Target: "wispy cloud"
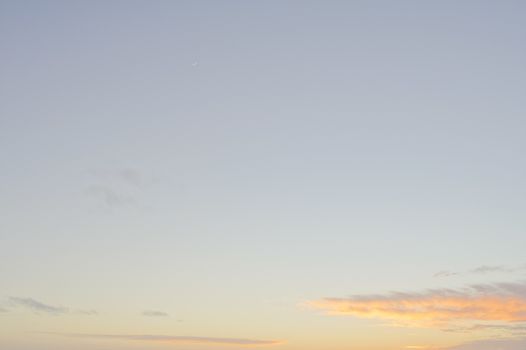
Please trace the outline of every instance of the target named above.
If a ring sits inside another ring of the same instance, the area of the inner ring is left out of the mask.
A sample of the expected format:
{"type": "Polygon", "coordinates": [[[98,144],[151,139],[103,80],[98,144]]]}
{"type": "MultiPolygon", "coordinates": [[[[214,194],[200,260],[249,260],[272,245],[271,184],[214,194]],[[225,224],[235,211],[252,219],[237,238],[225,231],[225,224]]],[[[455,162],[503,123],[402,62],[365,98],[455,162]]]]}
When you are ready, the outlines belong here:
{"type": "Polygon", "coordinates": [[[470,272],[476,274],[483,274],[497,272],[513,272],[518,270],[515,268],[511,268],[504,266],[492,266],[484,265],[476,268],[468,272],[470,272]]]}
{"type": "Polygon", "coordinates": [[[145,182],[144,178],[141,173],[135,169],[130,168],[126,168],[121,170],[117,173],[118,177],[130,185],[138,187],[142,186],[145,182]]]}
{"type": "Polygon", "coordinates": [[[74,312],[73,313],[81,315],[98,315],[98,312],[95,310],[74,310],[74,312]]]}
{"type": "MultiPolygon", "coordinates": [[[[35,312],[44,314],[55,315],[73,314],[78,315],[96,315],[98,314],[96,310],[72,309],[67,307],[61,306],[50,305],[36,300],[32,298],[16,297],[8,297],[8,303],[11,308],[22,307],[35,312]]],[[[6,311],[10,311],[5,309],[4,309],[6,311]]]]}
{"type": "Polygon", "coordinates": [[[0,313],[7,312],[8,312],[8,310],[4,308],[0,307],[0,313]]]}
{"type": "Polygon", "coordinates": [[[458,326],[441,329],[446,332],[459,333],[468,333],[481,330],[488,331],[493,331],[499,333],[504,333],[508,335],[516,337],[519,336],[526,336],[526,324],[489,324],[475,324],[468,326],[458,326]]]}
{"type": "Polygon", "coordinates": [[[86,193],[103,201],[107,206],[112,207],[117,207],[134,203],[134,198],[130,195],[118,192],[112,188],[106,185],[92,185],[87,188],[86,193]]]}
{"type": "Polygon", "coordinates": [[[191,336],[152,335],[127,335],[105,334],[60,334],[66,336],[80,338],[103,339],[128,340],[173,343],[193,343],[198,344],[221,345],[257,346],[268,346],[280,344],[283,342],[275,340],[262,340],[238,338],[203,337],[191,336]]]}
{"type": "Polygon", "coordinates": [[[526,338],[506,338],[502,339],[497,339],[481,340],[447,348],[442,350],[522,350],[526,349],[526,338]]]}
{"type": "Polygon", "coordinates": [[[125,168],[114,171],[90,171],[90,175],[94,177],[95,182],[86,188],[86,194],[100,201],[108,207],[113,208],[135,206],[137,205],[137,198],[145,187],[153,182],[147,180],[138,170],[131,168],[125,168]]]}
{"type": "Polygon", "coordinates": [[[422,326],[433,327],[469,321],[487,321],[526,322],[526,283],[496,283],[473,285],[459,290],[445,289],[434,289],[416,293],[405,293],[395,292],[384,295],[361,295],[344,298],[329,298],[308,302],[309,306],[324,310],[333,315],[346,315],[358,317],[383,319],[413,326],[422,326]]]}
{"type": "Polygon", "coordinates": [[[444,271],[439,271],[432,276],[435,277],[448,277],[460,274],[458,272],[444,271]]]}
{"type": "Polygon", "coordinates": [[[146,310],[142,312],[143,317],[144,316],[153,317],[167,317],[169,316],[168,313],[160,311],[152,310],[146,310]]]}
{"type": "Polygon", "coordinates": [[[65,314],[69,312],[69,308],[58,306],[54,306],[42,303],[31,298],[10,297],[9,300],[10,303],[15,306],[20,306],[32,310],[36,312],[49,314],[56,315],[65,314]]]}
{"type": "Polygon", "coordinates": [[[458,272],[446,270],[437,272],[432,276],[438,278],[449,277],[457,275],[477,274],[477,275],[493,273],[513,273],[522,272],[526,271],[526,265],[515,266],[509,267],[511,266],[499,265],[482,265],[473,269],[463,272],[458,272]]]}

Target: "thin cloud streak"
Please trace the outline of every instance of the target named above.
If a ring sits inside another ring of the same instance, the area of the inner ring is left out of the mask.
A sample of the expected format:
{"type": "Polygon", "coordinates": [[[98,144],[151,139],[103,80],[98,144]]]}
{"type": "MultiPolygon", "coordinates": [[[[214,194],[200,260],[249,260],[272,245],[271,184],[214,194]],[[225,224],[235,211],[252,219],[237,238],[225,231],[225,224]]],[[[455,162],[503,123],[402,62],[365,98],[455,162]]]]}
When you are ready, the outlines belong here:
{"type": "MultiPolygon", "coordinates": [[[[33,311],[38,313],[42,313],[55,316],[60,315],[69,314],[80,315],[84,315],[89,316],[98,315],[98,312],[95,310],[73,309],[66,307],[49,305],[31,298],[13,297],[13,296],[8,298],[8,303],[10,308],[22,307],[33,311]]],[[[0,312],[8,312],[9,310],[2,311],[0,307],[0,312]]]]}
{"type": "Polygon", "coordinates": [[[69,308],[64,307],[54,306],[48,305],[30,298],[10,297],[9,300],[13,305],[17,306],[21,306],[34,311],[39,312],[56,315],[65,314],[69,312],[69,308]]]}
{"type": "Polygon", "coordinates": [[[376,295],[354,296],[347,298],[329,298],[308,302],[307,305],[315,308],[324,310],[333,315],[347,315],[356,317],[385,319],[414,326],[425,326],[429,327],[442,326],[455,322],[476,321],[526,322],[526,283],[498,283],[473,285],[460,290],[443,289],[429,290],[419,293],[393,293],[385,295],[376,295]]]}
{"type": "Polygon", "coordinates": [[[440,278],[450,277],[452,276],[472,274],[475,275],[481,275],[493,273],[518,273],[526,271],[526,264],[523,265],[512,267],[501,265],[482,265],[473,269],[463,272],[458,272],[446,270],[440,271],[434,274],[433,277],[440,278]]]}
{"type": "Polygon", "coordinates": [[[494,339],[482,340],[464,344],[451,347],[442,350],[522,350],[526,349],[526,338],[505,338],[503,339],[494,339]]]}
{"type": "Polygon", "coordinates": [[[526,336],[526,324],[473,324],[475,325],[459,327],[460,326],[442,329],[442,331],[454,333],[470,333],[470,332],[483,330],[488,331],[493,331],[501,333],[504,332],[512,336],[526,336]]]}
{"type": "Polygon", "coordinates": [[[144,316],[151,317],[167,317],[169,316],[168,313],[160,311],[150,310],[146,310],[142,312],[143,317],[144,316]]]}
{"type": "Polygon", "coordinates": [[[268,346],[282,344],[283,342],[275,340],[261,340],[238,338],[203,337],[191,336],[181,336],[159,335],[127,335],[105,334],[59,334],[65,336],[79,338],[104,339],[127,340],[174,343],[189,343],[198,344],[221,345],[259,346],[268,346]]]}
{"type": "Polygon", "coordinates": [[[87,315],[89,316],[98,315],[98,312],[95,310],[75,310],[73,313],[81,315],[87,315]]]}
{"type": "Polygon", "coordinates": [[[483,274],[497,272],[513,272],[517,270],[517,269],[505,267],[506,266],[490,266],[484,265],[476,268],[470,271],[471,273],[478,274],[483,274]]]}
{"type": "Polygon", "coordinates": [[[456,272],[446,271],[439,271],[432,276],[435,277],[449,277],[454,276],[460,274],[456,272]]]}

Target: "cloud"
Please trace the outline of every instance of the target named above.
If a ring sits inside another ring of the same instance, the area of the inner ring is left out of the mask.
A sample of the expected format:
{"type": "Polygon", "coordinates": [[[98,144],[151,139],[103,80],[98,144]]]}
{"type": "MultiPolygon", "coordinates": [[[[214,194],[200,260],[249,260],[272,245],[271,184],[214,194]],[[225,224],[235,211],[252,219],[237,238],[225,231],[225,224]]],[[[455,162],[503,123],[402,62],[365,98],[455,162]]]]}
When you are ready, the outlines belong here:
{"type": "Polygon", "coordinates": [[[455,346],[444,349],[442,350],[522,350],[526,349],[526,338],[506,338],[502,339],[497,339],[481,340],[473,342],[455,346]]]}
{"type": "Polygon", "coordinates": [[[105,185],[93,185],[87,188],[86,193],[97,198],[101,199],[104,203],[110,207],[117,207],[122,206],[129,205],[134,203],[134,198],[131,196],[126,194],[120,193],[116,191],[110,187],[105,185]]]}
{"type": "Polygon", "coordinates": [[[118,177],[128,184],[133,186],[140,187],[144,182],[143,177],[137,170],[129,168],[125,168],[127,169],[123,169],[118,172],[118,177]]]}
{"type": "Polygon", "coordinates": [[[84,315],[98,315],[98,312],[95,310],[75,310],[74,312],[75,314],[84,315]]]}
{"type": "Polygon", "coordinates": [[[526,336],[526,324],[474,324],[470,326],[459,326],[447,328],[442,330],[446,332],[459,333],[467,333],[480,330],[491,331],[499,333],[504,333],[513,336],[526,336]]]}
{"type": "Polygon", "coordinates": [[[445,271],[441,271],[434,274],[433,277],[448,277],[460,274],[457,272],[445,271]]]}
{"type": "Polygon", "coordinates": [[[80,338],[103,339],[128,340],[157,342],[176,343],[210,344],[208,345],[229,345],[252,346],[267,346],[281,344],[281,341],[271,340],[261,340],[237,338],[202,337],[190,336],[153,335],[125,335],[103,334],[60,334],[66,336],[80,338]]]}
{"type": "Polygon", "coordinates": [[[476,268],[470,271],[471,273],[478,274],[483,274],[495,272],[513,272],[517,269],[510,268],[503,266],[490,266],[484,265],[476,268]]]}
{"type": "Polygon", "coordinates": [[[137,170],[132,168],[125,168],[120,170],[108,171],[90,171],[90,175],[94,177],[94,182],[86,188],[85,193],[90,196],[100,201],[110,208],[127,207],[132,207],[137,206],[142,191],[155,181],[147,178],[137,170]]]}
{"type": "Polygon", "coordinates": [[[465,272],[456,272],[444,270],[445,271],[440,271],[434,274],[433,277],[449,277],[457,275],[471,274],[475,274],[482,275],[480,274],[499,273],[513,273],[522,272],[526,271],[526,264],[523,265],[512,267],[501,265],[483,265],[467,271],[465,272]]]}
{"type": "Polygon", "coordinates": [[[434,327],[463,322],[483,321],[526,322],[526,283],[497,283],[495,284],[483,284],[473,285],[459,290],[445,289],[428,290],[418,293],[405,293],[395,292],[384,295],[362,295],[345,298],[329,298],[308,302],[309,306],[324,310],[333,315],[347,315],[356,317],[386,319],[404,325],[413,326],[434,327]]]}
{"type": "MultiPolygon", "coordinates": [[[[73,314],[80,315],[96,315],[98,314],[96,310],[71,309],[67,307],[59,306],[54,306],[46,304],[31,298],[9,297],[8,301],[11,307],[22,307],[34,311],[38,313],[43,313],[53,315],[73,314]]],[[[0,312],[6,312],[10,310],[0,308],[0,312]]]]}
{"type": "Polygon", "coordinates": [[[34,311],[48,314],[57,315],[69,313],[69,309],[65,307],[54,306],[48,305],[30,298],[9,297],[9,300],[13,306],[21,306],[34,311]]]}
{"type": "Polygon", "coordinates": [[[4,313],[9,311],[8,310],[4,308],[0,307],[0,313],[4,313]]]}
{"type": "Polygon", "coordinates": [[[166,317],[170,316],[165,312],[152,310],[147,310],[143,312],[142,313],[143,316],[154,317],[166,317]]]}

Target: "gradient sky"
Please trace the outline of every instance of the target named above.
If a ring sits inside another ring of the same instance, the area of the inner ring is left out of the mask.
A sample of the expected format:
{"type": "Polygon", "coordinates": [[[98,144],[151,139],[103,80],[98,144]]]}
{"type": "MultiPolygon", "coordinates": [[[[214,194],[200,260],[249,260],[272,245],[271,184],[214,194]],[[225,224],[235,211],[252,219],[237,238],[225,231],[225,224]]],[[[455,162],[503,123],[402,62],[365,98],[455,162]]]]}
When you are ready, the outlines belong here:
{"type": "Polygon", "coordinates": [[[526,107],[526,2],[509,0],[379,1],[30,1],[0,0],[0,348],[12,350],[223,350],[258,347],[280,350],[400,350],[404,349],[519,350],[526,349],[526,107]]]}

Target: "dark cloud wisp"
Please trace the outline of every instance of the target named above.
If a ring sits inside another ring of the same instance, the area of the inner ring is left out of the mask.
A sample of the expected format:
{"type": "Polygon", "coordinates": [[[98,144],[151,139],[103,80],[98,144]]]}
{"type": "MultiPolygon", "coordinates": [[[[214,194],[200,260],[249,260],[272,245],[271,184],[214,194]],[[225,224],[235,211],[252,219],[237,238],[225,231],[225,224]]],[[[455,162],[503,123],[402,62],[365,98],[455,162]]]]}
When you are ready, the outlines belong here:
{"type": "Polygon", "coordinates": [[[58,306],[54,306],[42,303],[31,298],[10,297],[9,300],[10,303],[15,306],[20,306],[32,310],[36,312],[57,315],[69,313],[69,308],[58,306]]]}

